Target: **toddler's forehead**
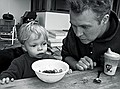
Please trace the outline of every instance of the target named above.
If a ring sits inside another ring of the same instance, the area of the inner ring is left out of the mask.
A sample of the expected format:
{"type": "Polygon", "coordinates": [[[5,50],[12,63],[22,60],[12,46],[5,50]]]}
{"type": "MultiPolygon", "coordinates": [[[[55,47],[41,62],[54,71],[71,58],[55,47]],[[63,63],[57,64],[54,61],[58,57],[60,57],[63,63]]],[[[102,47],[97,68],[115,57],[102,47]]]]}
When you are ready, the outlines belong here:
{"type": "Polygon", "coordinates": [[[31,35],[28,40],[26,40],[27,43],[32,44],[40,44],[48,41],[45,40],[45,39],[43,35],[42,35],[39,37],[34,34],[31,34],[31,35]]]}
{"type": "Polygon", "coordinates": [[[44,38],[43,34],[39,33],[32,33],[29,39],[35,40],[39,39],[43,39],[44,38]]]}

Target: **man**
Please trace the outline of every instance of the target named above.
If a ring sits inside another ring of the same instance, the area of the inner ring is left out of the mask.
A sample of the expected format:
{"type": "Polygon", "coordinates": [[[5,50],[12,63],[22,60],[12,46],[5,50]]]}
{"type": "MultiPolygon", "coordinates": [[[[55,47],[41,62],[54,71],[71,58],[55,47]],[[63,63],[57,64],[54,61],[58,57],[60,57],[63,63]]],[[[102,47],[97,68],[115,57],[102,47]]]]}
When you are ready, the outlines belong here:
{"type": "Polygon", "coordinates": [[[98,66],[103,65],[103,56],[105,52],[106,52],[108,48],[112,48],[110,49],[115,52],[120,53],[120,24],[118,19],[116,15],[112,10],[111,12],[112,1],[110,0],[67,0],[69,5],[70,5],[70,20],[71,26],[70,28],[67,36],[63,41],[62,51],[61,54],[63,58],[63,61],[67,62],[73,70],[82,70],[93,69],[95,62],[97,65],[98,66]]]}

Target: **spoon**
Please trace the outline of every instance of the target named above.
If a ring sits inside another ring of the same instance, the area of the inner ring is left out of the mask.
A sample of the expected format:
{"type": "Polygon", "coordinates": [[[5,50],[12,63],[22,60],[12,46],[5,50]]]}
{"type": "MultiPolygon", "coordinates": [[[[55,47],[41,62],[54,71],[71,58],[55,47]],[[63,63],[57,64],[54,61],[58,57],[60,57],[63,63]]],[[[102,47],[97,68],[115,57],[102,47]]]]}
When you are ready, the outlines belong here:
{"type": "Polygon", "coordinates": [[[101,83],[101,79],[99,78],[102,71],[98,71],[97,79],[96,77],[93,81],[93,82],[99,84],[101,83]]]}

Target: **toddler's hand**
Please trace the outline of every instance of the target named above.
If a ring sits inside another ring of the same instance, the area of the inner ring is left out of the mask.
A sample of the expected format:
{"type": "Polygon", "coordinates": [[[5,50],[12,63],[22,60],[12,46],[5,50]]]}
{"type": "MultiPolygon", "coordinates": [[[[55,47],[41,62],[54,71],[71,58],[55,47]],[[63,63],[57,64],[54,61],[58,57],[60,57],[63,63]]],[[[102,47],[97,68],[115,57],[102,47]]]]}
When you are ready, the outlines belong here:
{"type": "Polygon", "coordinates": [[[72,69],[68,69],[70,70],[66,73],[68,74],[71,74],[72,73],[72,69]]]}
{"type": "Polygon", "coordinates": [[[2,78],[4,79],[0,80],[0,84],[8,84],[9,82],[13,82],[14,80],[14,78],[9,79],[11,78],[7,77],[5,77],[7,78],[2,78]]]}

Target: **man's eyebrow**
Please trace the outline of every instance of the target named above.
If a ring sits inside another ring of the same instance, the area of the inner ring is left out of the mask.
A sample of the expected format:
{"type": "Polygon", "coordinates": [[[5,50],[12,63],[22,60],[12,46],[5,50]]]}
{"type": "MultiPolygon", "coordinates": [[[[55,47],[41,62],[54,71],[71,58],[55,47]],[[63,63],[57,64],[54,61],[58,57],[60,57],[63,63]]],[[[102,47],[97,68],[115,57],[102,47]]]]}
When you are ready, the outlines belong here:
{"type": "MultiPolygon", "coordinates": [[[[79,25],[77,26],[79,27],[84,26],[89,27],[93,27],[89,24],[84,24],[86,23],[79,25]]],[[[76,26],[75,24],[70,21],[69,21],[71,25],[76,26]]]]}
{"type": "Polygon", "coordinates": [[[82,24],[77,26],[86,26],[91,27],[91,25],[89,24],[82,24]]]}

